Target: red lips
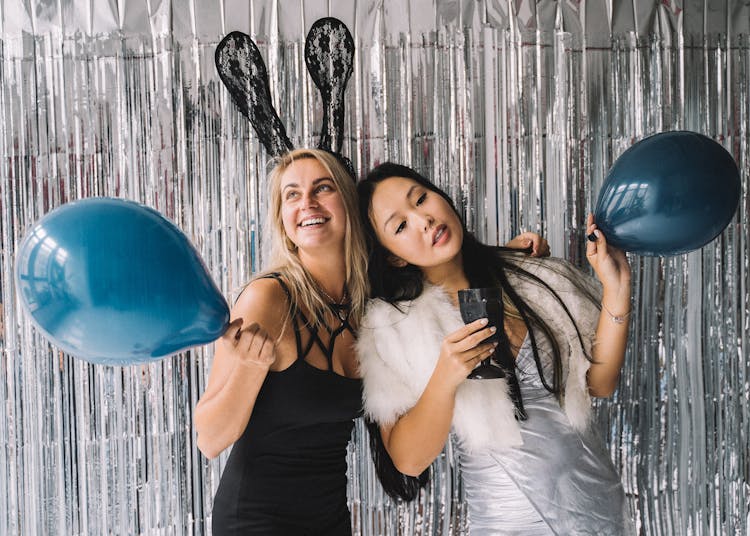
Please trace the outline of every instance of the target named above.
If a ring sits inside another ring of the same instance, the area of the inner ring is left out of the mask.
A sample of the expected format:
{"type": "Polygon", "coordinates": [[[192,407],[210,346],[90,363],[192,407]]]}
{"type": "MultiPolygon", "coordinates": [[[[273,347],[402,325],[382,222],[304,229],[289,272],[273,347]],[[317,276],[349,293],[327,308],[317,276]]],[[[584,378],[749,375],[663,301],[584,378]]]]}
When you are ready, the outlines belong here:
{"type": "Polygon", "coordinates": [[[448,227],[444,224],[440,224],[435,230],[432,237],[432,242],[433,246],[437,244],[440,240],[442,243],[447,236],[449,232],[448,227]]]}

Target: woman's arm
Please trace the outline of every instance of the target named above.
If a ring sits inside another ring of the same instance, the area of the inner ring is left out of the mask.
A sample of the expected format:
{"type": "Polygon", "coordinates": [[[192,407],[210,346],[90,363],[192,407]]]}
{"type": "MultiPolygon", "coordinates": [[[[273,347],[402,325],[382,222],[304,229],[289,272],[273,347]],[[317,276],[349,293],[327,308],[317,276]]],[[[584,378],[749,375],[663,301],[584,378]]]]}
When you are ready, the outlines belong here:
{"type": "Polygon", "coordinates": [[[622,366],[626,348],[630,314],[631,278],[630,266],[624,253],[620,250],[607,245],[606,238],[596,227],[590,213],[587,223],[587,234],[595,233],[596,242],[587,241],[587,258],[603,286],[602,309],[598,321],[592,355],[594,360],[589,369],[587,377],[590,395],[598,397],[610,397],[616,388],[622,366]]]}
{"type": "Polygon", "coordinates": [[[455,401],[456,390],[480,360],[490,355],[496,343],[481,343],[495,332],[495,327],[486,327],[487,319],[480,319],[459,329],[445,338],[442,344],[440,356],[432,375],[424,391],[414,407],[399,418],[393,426],[381,426],[381,433],[384,445],[397,469],[406,475],[419,476],[441,452],[450,431],[455,401]]]}
{"type": "Polygon", "coordinates": [[[197,434],[197,446],[207,458],[214,458],[238,439],[245,430],[254,406],[257,395],[275,358],[274,349],[283,318],[279,313],[279,303],[286,304],[285,296],[278,296],[282,292],[275,281],[268,279],[259,279],[250,284],[241,295],[231,312],[232,322],[223,336],[216,341],[215,352],[207,387],[196,406],[194,413],[194,423],[197,434]],[[269,326],[268,332],[261,326],[269,326]]]}

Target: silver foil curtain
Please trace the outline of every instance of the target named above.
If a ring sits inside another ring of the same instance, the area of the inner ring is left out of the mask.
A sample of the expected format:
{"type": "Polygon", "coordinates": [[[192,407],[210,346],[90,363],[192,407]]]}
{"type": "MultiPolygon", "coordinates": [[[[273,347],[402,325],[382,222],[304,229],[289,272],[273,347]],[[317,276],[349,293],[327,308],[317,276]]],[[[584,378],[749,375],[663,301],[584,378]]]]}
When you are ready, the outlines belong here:
{"type": "MultiPolygon", "coordinates": [[[[355,68],[348,91],[345,151],[360,171],[388,159],[413,165],[445,187],[459,202],[471,226],[488,242],[501,243],[520,230],[536,230],[550,239],[553,253],[583,265],[583,221],[613,160],[635,141],[651,133],[673,129],[694,130],[715,138],[735,156],[741,171],[743,191],[737,215],[725,232],[702,250],[674,258],[631,258],[634,269],[634,310],[630,345],[617,395],[598,404],[597,422],[620,471],[641,535],[747,534],[750,523],[750,425],[748,180],[750,169],[750,4],[739,0],[590,1],[572,0],[325,0],[45,1],[3,0],[0,4],[0,264],[3,326],[0,383],[0,534],[209,534],[211,504],[224,459],[209,463],[197,452],[192,429],[192,410],[205,385],[211,361],[211,347],[198,348],[150,365],[119,368],[89,365],[50,346],[20,312],[12,277],[15,250],[25,230],[50,209],[77,198],[102,195],[130,198],[152,206],[177,223],[193,241],[229,300],[263,263],[267,159],[245,119],[234,108],[214,69],[213,51],[222,36],[235,29],[252,34],[267,60],[276,106],[295,145],[315,144],[321,119],[320,100],[303,64],[304,34],[316,18],[332,15],[348,24],[356,40],[355,68]]],[[[451,447],[434,466],[432,484],[415,504],[398,504],[384,497],[368,459],[366,433],[359,423],[350,450],[350,495],[355,534],[464,534],[467,518],[451,447]]]]}

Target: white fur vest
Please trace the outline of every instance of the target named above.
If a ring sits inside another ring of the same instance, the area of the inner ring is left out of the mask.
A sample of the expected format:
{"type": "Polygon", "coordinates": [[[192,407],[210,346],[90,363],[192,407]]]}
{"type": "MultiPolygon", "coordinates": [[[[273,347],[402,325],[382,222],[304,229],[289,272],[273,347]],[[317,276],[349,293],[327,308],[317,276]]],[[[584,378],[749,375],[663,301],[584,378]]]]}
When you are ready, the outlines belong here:
{"type": "MultiPolygon", "coordinates": [[[[441,288],[426,284],[423,293],[416,300],[398,303],[399,309],[381,300],[371,300],[360,328],[357,346],[361,373],[364,385],[365,414],[381,425],[390,425],[416,404],[430,378],[439,355],[443,338],[463,325],[459,312],[441,288]]],[[[586,378],[593,339],[599,317],[600,285],[564,260],[551,258],[546,259],[520,258],[513,256],[506,261],[537,276],[557,293],[575,320],[583,340],[583,347],[573,324],[561,305],[544,286],[507,271],[509,279],[514,288],[544,321],[555,335],[562,356],[564,394],[561,404],[572,425],[579,430],[585,429],[589,421],[591,404],[586,378]]],[[[503,379],[491,380],[466,380],[457,391],[452,427],[462,446],[470,451],[517,446],[522,443],[519,426],[513,415],[513,405],[507,393],[507,382],[503,379]]],[[[540,349],[547,346],[540,334],[537,338],[540,349]]]]}

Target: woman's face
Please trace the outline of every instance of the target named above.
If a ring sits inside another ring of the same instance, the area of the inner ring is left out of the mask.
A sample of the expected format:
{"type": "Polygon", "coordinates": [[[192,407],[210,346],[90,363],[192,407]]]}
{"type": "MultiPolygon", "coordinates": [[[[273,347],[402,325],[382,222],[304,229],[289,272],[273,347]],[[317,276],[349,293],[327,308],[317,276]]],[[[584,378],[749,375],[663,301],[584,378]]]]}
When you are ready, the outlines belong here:
{"type": "Polygon", "coordinates": [[[288,237],[298,248],[300,252],[311,253],[317,251],[329,254],[334,251],[343,251],[346,228],[347,215],[343,200],[331,176],[316,158],[302,158],[291,163],[280,177],[281,205],[281,215],[285,231],[288,237]]]}
{"type": "Polygon", "coordinates": [[[411,179],[402,177],[390,177],[377,184],[372,196],[370,217],[379,240],[383,246],[400,259],[423,269],[433,268],[456,261],[459,256],[463,239],[462,225],[456,213],[442,196],[428,189],[411,179]]]}

